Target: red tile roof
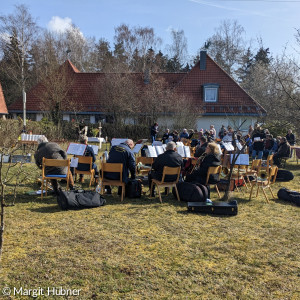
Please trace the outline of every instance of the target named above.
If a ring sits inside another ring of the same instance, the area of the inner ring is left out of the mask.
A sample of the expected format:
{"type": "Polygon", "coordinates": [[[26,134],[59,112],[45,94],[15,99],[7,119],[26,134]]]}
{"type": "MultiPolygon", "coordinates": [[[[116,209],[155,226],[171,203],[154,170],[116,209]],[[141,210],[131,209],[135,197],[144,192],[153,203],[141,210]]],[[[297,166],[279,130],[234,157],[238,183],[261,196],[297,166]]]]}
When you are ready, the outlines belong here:
{"type": "MultiPolygon", "coordinates": [[[[194,105],[202,108],[204,114],[209,115],[240,114],[259,115],[267,112],[251,97],[219,66],[207,55],[206,58],[206,70],[200,70],[200,61],[187,73],[152,73],[151,77],[163,78],[170,87],[175,89],[176,93],[185,94],[194,105]],[[214,83],[219,85],[219,98],[217,102],[209,103],[203,101],[203,84],[214,83]]],[[[68,59],[60,68],[60,72],[67,69],[70,85],[68,95],[77,106],[78,111],[91,113],[94,112],[103,112],[103,107],[101,107],[101,100],[98,95],[96,86],[105,79],[105,73],[81,73],[68,59]]],[[[40,96],[44,88],[41,82],[27,93],[27,111],[37,112],[43,110],[40,104],[40,96]]],[[[129,73],[124,75],[133,77],[133,79],[142,87],[144,86],[144,73],[129,73]]],[[[22,99],[20,99],[9,107],[10,112],[18,111],[22,110],[22,99]]],[[[71,111],[69,103],[65,103],[62,108],[66,112],[71,111]]]]}
{"type": "Polygon", "coordinates": [[[0,82],[0,114],[8,114],[8,112],[4,96],[1,84],[0,82]]]}

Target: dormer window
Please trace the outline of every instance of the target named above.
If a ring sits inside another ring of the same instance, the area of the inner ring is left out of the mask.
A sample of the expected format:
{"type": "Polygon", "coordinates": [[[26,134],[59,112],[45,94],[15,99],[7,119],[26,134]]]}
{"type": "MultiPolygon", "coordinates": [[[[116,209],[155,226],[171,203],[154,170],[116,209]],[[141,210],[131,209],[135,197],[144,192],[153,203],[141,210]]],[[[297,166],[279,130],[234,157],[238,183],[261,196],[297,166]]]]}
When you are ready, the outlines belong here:
{"type": "Polygon", "coordinates": [[[203,98],[205,102],[217,102],[218,100],[218,96],[219,84],[204,84],[203,87],[203,98]]]}

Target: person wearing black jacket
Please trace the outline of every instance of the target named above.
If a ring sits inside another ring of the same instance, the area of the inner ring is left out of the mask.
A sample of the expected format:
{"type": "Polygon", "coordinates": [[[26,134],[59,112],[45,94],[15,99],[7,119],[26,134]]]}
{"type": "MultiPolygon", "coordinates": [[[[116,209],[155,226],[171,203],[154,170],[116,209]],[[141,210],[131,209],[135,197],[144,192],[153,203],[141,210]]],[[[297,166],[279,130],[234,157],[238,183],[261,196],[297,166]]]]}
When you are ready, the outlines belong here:
{"type": "Polygon", "coordinates": [[[257,159],[262,159],[263,155],[264,145],[264,140],[266,139],[266,135],[260,126],[257,126],[252,136],[253,146],[252,154],[252,158],[255,159],[257,155],[257,159]]]}
{"type": "Polygon", "coordinates": [[[290,130],[289,128],[288,133],[286,136],[287,142],[292,146],[296,145],[295,144],[295,135],[293,134],[291,128],[290,130]]]}
{"type": "Polygon", "coordinates": [[[200,157],[205,151],[208,144],[207,138],[204,136],[203,135],[200,139],[200,145],[197,146],[196,149],[194,156],[195,157],[200,157]]]}
{"type": "Polygon", "coordinates": [[[150,131],[151,141],[152,145],[156,139],[158,131],[158,123],[154,123],[152,127],[151,125],[150,131]]]}
{"type": "Polygon", "coordinates": [[[289,157],[291,152],[291,148],[289,143],[288,143],[286,138],[284,137],[282,137],[280,141],[279,147],[277,152],[275,153],[273,157],[273,161],[275,165],[280,166],[281,162],[280,159],[285,157],[289,157]]]}
{"type": "MultiPolygon", "coordinates": [[[[214,166],[219,166],[221,163],[219,148],[217,144],[213,142],[212,143],[208,143],[208,144],[205,151],[205,155],[203,159],[198,168],[196,167],[192,173],[187,175],[185,181],[190,182],[194,182],[202,184],[205,184],[209,167],[214,166]]],[[[210,182],[216,182],[216,175],[211,175],[210,182]]]]}
{"type": "Polygon", "coordinates": [[[166,144],[169,138],[170,134],[170,130],[168,129],[166,129],[166,131],[163,136],[162,138],[163,144],[166,144]]]}
{"type": "MultiPolygon", "coordinates": [[[[171,167],[182,167],[183,163],[183,159],[182,158],[176,151],[176,144],[173,142],[169,142],[166,146],[166,151],[157,157],[152,165],[153,170],[149,173],[148,177],[149,181],[149,187],[151,187],[151,185],[152,179],[156,179],[160,181],[162,178],[163,170],[164,166],[171,167]]],[[[176,175],[165,176],[165,181],[170,182],[176,180],[176,175]]],[[[154,191],[155,190],[151,191],[151,196],[154,196],[154,191]]]]}
{"type": "MultiPolygon", "coordinates": [[[[123,165],[122,181],[126,183],[128,182],[129,176],[129,171],[131,174],[131,178],[134,179],[135,177],[136,169],[136,165],[134,155],[132,151],[132,150],[134,146],[134,143],[130,138],[123,143],[119,144],[112,147],[109,153],[109,157],[107,161],[107,163],[122,163],[123,165]]],[[[112,172],[105,172],[103,176],[107,179],[116,180],[120,179],[119,174],[112,172]]]]}

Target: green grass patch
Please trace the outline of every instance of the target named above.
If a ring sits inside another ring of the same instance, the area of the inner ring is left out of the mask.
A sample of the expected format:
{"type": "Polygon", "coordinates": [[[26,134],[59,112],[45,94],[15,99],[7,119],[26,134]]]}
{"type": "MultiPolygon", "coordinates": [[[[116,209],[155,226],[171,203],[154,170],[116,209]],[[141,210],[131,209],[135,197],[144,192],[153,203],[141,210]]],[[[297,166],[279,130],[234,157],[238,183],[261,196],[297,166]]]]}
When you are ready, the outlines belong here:
{"type": "MultiPolygon", "coordinates": [[[[60,211],[52,194],[41,200],[40,196],[26,194],[31,190],[40,189],[35,180],[40,172],[33,164],[29,164],[31,179],[21,187],[15,206],[6,208],[6,227],[0,277],[0,294],[3,286],[30,288],[62,287],[66,289],[81,289],[79,299],[299,299],[300,268],[299,249],[299,207],[279,200],[266,203],[262,194],[249,201],[249,191],[235,192],[234,196],[239,204],[239,212],[237,216],[216,216],[188,213],[185,203],[178,203],[171,195],[163,197],[163,204],[159,204],[159,199],[150,199],[144,195],[141,199],[125,199],[122,204],[115,188],[112,195],[105,196],[107,203],[104,207],[77,211],[60,211]]],[[[287,167],[295,174],[295,179],[287,183],[277,183],[272,187],[275,194],[281,186],[299,190],[300,166],[288,160],[287,167]]],[[[217,201],[217,194],[212,190],[212,199],[217,201]]],[[[17,295],[11,299],[23,299],[24,297],[17,295]]],[[[64,297],[51,296],[47,298],[59,299],[64,297]]],[[[83,187],[88,188],[88,179],[83,187]]]]}

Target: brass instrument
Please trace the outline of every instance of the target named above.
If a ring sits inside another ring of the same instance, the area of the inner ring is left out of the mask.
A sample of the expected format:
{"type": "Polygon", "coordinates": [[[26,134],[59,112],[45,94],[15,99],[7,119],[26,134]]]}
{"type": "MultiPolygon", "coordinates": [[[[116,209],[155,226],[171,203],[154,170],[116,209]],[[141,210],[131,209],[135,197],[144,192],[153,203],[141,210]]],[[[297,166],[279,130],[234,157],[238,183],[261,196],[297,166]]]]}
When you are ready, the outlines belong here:
{"type": "Polygon", "coordinates": [[[196,163],[193,168],[191,172],[191,174],[200,167],[200,165],[204,159],[207,155],[207,153],[205,152],[197,159],[196,163]]]}

